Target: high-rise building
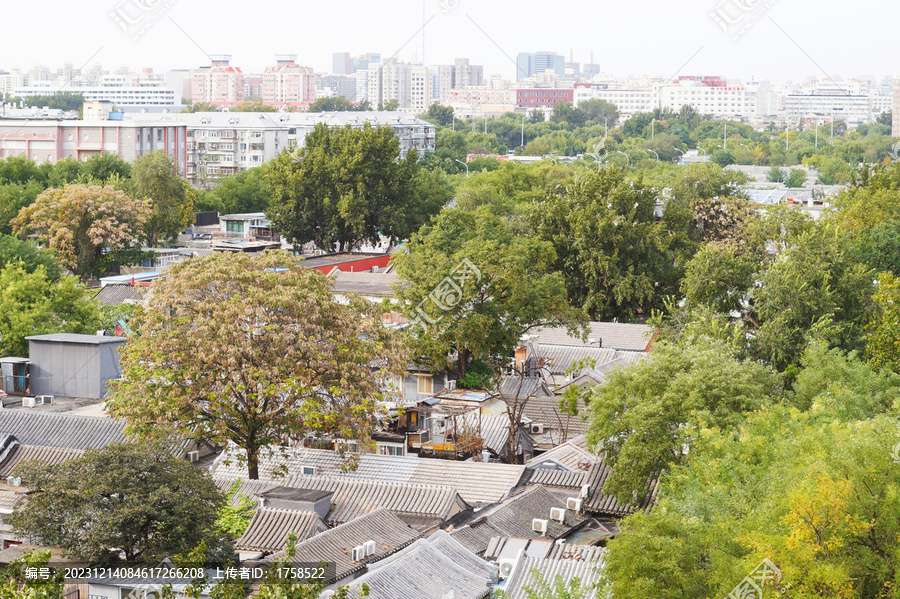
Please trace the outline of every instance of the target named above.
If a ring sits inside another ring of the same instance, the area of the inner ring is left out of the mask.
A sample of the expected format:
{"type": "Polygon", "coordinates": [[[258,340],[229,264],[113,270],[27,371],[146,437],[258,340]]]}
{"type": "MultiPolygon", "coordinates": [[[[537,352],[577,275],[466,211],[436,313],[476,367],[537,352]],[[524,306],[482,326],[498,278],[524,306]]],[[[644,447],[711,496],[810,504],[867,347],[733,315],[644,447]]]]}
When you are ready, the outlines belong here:
{"type": "Polygon", "coordinates": [[[565,72],[565,56],[553,52],[540,51],[535,53],[518,53],[517,60],[516,80],[522,80],[533,75],[545,73],[548,69],[552,69],[557,75],[563,75],[565,72]]]}
{"type": "Polygon", "coordinates": [[[347,51],[342,53],[333,53],[333,60],[332,73],[342,75],[351,73],[350,68],[350,55],[347,51]]]}
{"type": "Polygon", "coordinates": [[[244,76],[240,68],[230,66],[231,56],[226,54],[211,56],[212,62],[210,66],[191,70],[191,98],[194,103],[226,104],[231,103],[238,103],[244,101],[245,89],[244,76]]]}
{"type": "Polygon", "coordinates": [[[296,54],[280,54],[275,56],[276,66],[266,68],[262,75],[261,92],[262,101],[289,104],[307,104],[315,101],[315,75],[312,68],[296,64],[296,54]]]}
{"type": "Polygon", "coordinates": [[[347,52],[333,54],[332,73],[342,75],[352,75],[361,70],[367,70],[369,63],[381,63],[381,53],[368,53],[353,57],[347,52]]]}
{"type": "Polygon", "coordinates": [[[896,137],[900,137],[900,78],[896,78],[894,81],[893,102],[892,111],[892,136],[896,137]]]}

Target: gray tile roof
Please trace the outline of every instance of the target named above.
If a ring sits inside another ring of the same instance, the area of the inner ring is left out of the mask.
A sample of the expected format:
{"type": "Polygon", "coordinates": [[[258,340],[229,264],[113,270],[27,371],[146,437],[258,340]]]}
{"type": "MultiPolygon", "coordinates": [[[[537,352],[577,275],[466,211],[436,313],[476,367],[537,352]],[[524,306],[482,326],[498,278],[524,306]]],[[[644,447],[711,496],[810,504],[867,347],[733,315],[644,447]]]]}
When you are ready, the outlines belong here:
{"type": "MultiPolygon", "coordinates": [[[[257,503],[259,494],[276,487],[280,484],[271,481],[259,480],[240,480],[237,489],[229,496],[229,502],[232,507],[237,507],[240,503],[243,496],[257,503]]],[[[218,478],[213,478],[214,482],[222,492],[228,494],[236,481],[232,479],[218,478]]]]}
{"type": "MultiPolygon", "coordinates": [[[[420,533],[408,526],[387,509],[378,509],[356,519],[315,535],[297,544],[295,556],[290,561],[295,562],[315,563],[323,561],[333,565],[333,576],[324,582],[329,585],[365,568],[371,563],[376,562],[402,549],[421,537],[420,533]],[[352,549],[368,541],[375,541],[376,550],[374,554],[362,561],[352,561],[352,549]]],[[[285,557],[285,552],[281,551],[273,555],[271,559],[285,557]]]]}
{"type": "Polygon", "coordinates": [[[542,485],[546,487],[551,487],[580,489],[583,485],[587,483],[587,473],[579,471],[553,470],[537,469],[529,469],[531,474],[526,484],[533,485],[542,485]]]}
{"type": "Polygon", "coordinates": [[[568,441],[534,457],[526,463],[526,467],[537,468],[542,465],[547,467],[555,465],[564,470],[575,472],[587,472],[599,458],[588,450],[585,435],[581,434],[568,440],[568,441]]]}
{"type": "Polygon", "coordinates": [[[134,302],[142,302],[150,288],[128,284],[108,284],[103,287],[95,294],[94,298],[100,305],[114,306],[121,305],[127,301],[134,302]]]}
{"type": "Polygon", "coordinates": [[[315,512],[263,507],[257,509],[243,535],[235,543],[235,548],[240,551],[250,551],[273,552],[283,550],[290,532],[296,532],[298,541],[307,539],[316,534],[327,530],[327,526],[315,512]]]}
{"type": "Polygon", "coordinates": [[[12,475],[17,466],[22,463],[33,460],[49,465],[57,464],[72,459],[80,457],[84,455],[84,451],[79,449],[71,449],[29,445],[17,445],[0,464],[0,478],[4,478],[12,475]]]}
{"type": "Polygon", "coordinates": [[[60,413],[43,412],[38,408],[26,410],[0,410],[0,432],[14,435],[20,444],[48,447],[84,450],[90,448],[101,448],[111,443],[126,441],[124,433],[125,422],[104,417],[83,416],[60,413]]]}
{"type": "Polygon", "coordinates": [[[613,496],[604,494],[602,488],[611,473],[611,468],[601,459],[591,469],[588,473],[588,484],[590,484],[589,496],[583,507],[586,512],[602,515],[623,516],[631,513],[637,509],[650,511],[655,502],[659,488],[658,478],[648,481],[645,495],[637,506],[623,506],[613,496]]]}
{"type": "Polygon", "coordinates": [[[603,562],[599,560],[567,559],[543,559],[523,556],[517,563],[507,581],[504,591],[509,599],[530,599],[533,595],[529,594],[529,590],[534,591],[538,589],[538,582],[532,571],[539,572],[544,581],[548,582],[552,585],[559,576],[568,587],[569,582],[575,578],[579,579],[582,588],[589,592],[578,596],[584,599],[596,599],[599,595],[599,589],[592,587],[602,579],[603,562]]]}
{"type": "Polygon", "coordinates": [[[353,596],[359,596],[359,588],[364,584],[370,588],[369,599],[398,599],[402,598],[431,599],[442,599],[451,595],[455,599],[482,599],[490,596],[492,579],[483,574],[484,569],[472,572],[469,560],[459,563],[457,554],[446,554],[428,540],[420,539],[403,550],[378,563],[371,565],[368,572],[349,584],[353,596]]]}
{"type": "Polygon", "coordinates": [[[586,407],[583,401],[579,399],[578,404],[578,414],[574,416],[559,412],[560,395],[551,397],[534,397],[529,399],[523,410],[523,416],[530,419],[534,424],[544,424],[544,433],[531,436],[538,446],[556,446],[586,432],[588,427],[588,421],[582,417],[587,416],[586,407]]]}
{"type": "Polygon", "coordinates": [[[393,272],[380,272],[382,273],[337,271],[330,276],[333,282],[333,292],[342,294],[352,292],[367,296],[395,297],[391,285],[396,284],[399,279],[397,274],[393,272]]]}
{"type": "Polygon", "coordinates": [[[549,388],[541,377],[528,377],[524,378],[516,377],[506,377],[501,381],[500,394],[502,398],[517,398],[522,399],[534,396],[542,396],[546,397],[553,396],[553,392],[549,388]]]}
{"type": "MultiPolygon", "coordinates": [[[[495,463],[470,462],[381,455],[364,453],[360,454],[357,470],[350,472],[342,472],[341,467],[347,461],[334,451],[299,448],[285,448],[283,452],[279,450],[260,455],[259,475],[261,479],[275,481],[283,480],[280,474],[283,470],[287,477],[302,474],[302,466],[316,467],[318,476],[336,476],[342,478],[449,487],[455,490],[465,502],[471,505],[497,502],[504,498],[517,486],[524,471],[524,466],[495,463]]],[[[247,479],[247,468],[236,458],[244,452],[232,446],[221,454],[211,468],[213,477],[236,479],[247,479]]]]}
{"type": "Polygon", "coordinates": [[[284,484],[290,487],[328,491],[332,493],[331,501],[333,506],[327,518],[329,525],[348,522],[379,508],[386,508],[402,519],[406,516],[417,517],[419,521],[428,522],[427,529],[439,525],[469,507],[452,487],[361,480],[344,477],[329,477],[294,475],[285,479],[284,484]]]}
{"type": "Polygon", "coordinates": [[[478,513],[477,518],[468,525],[476,530],[466,532],[466,527],[462,527],[451,534],[475,554],[482,554],[487,548],[491,538],[495,536],[510,536],[524,538],[558,539],[579,527],[587,520],[585,516],[566,509],[566,502],[539,484],[527,488],[516,496],[489,510],[485,513],[478,513]],[[543,534],[532,530],[532,519],[548,519],[547,533],[543,534]],[[564,522],[550,519],[550,508],[561,508],[565,510],[564,522]]]}
{"type": "Polygon", "coordinates": [[[635,351],[648,351],[654,329],[648,325],[599,322],[588,322],[588,342],[583,341],[579,338],[570,336],[564,327],[546,327],[535,329],[530,332],[536,343],[559,345],[580,346],[591,345],[598,347],[635,351]],[[589,340],[595,340],[592,345],[589,340]]]}
{"type": "Polygon", "coordinates": [[[5,490],[0,490],[0,513],[10,513],[15,507],[18,502],[25,496],[24,492],[17,492],[3,489],[5,490]]]}
{"type": "Polygon", "coordinates": [[[530,345],[529,356],[536,354],[545,361],[545,367],[551,375],[558,377],[567,375],[567,371],[573,368],[576,362],[592,360],[593,366],[588,362],[584,362],[584,367],[573,374],[576,376],[593,371],[598,374],[603,372],[613,366],[620,366],[629,364],[637,361],[645,356],[644,352],[627,351],[605,348],[557,345],[540,343],[530,345]]]}
{"type": "Polygon", "coordinates": [[[489,560],[495,560],[502,557],[517,557],[519,550],[523,551],[526,557],[545,559],[560,559],[593,560],[603,557],[607,550],[602,547],[568,543],[563,544],[536,539],[524,539],[509,537],[495,537],[490,543],[484,557],[489,560]]]}

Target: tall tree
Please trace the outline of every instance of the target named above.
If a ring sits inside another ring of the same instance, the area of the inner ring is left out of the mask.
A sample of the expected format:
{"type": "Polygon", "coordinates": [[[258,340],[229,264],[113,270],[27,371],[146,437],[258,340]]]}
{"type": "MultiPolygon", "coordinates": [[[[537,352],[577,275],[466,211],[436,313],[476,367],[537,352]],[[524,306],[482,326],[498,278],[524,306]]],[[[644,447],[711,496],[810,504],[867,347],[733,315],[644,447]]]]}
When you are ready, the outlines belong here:
{"type": "Polygon", "coordinates": [[[651,308],[656,307],[662,294],[676,284],[671,271],[672,260],[667,258],[670,236],[656,221],[654,214],[655,196],[640,180],[629,181],[619,169],[607,167],[598,172],[591,172],[566,188],[533,205],[530,219],[536,236],[552,243],[556,254],[553,269],[563,275],[571,302],[595,318],[635,318],[639,313],[649,314],[651,308]]]}
{"type": "Polygon", "coordinates": [[[130,197],[151,201],[152,212],[144,225],[144,233],[148,246],[155,247],[159,242],[175,240],[177,236],[194,218],[193,196],[188,193],[188,183],[178,174],[176,162],[163,151],[159,150],[136,159],[130,181],[127,186],[130,197]]]}
{"type": "Polygon", "coordinates": [[[23,209],[12,222],[15,231],[23,235],[35,233],[41,241],[58,254],[63,264],[80,277],[90,274],[99,275],[116,266],[123,260],[119,253],[133,249],[141,234],[141,229],[150,216],[150,202],[132,199],[123,192],[110,187],[77,185],[66,185],[63,189],[49,189],[40,194],[34,203],[23,209]]]}
{"type": "Polygon", "coordinates": [[[267,175],[273,188],[273,197],[267,213],[276,229],[293,243],[301,244],[312,241],[324,249],[347,251],[364,242],[376,243],[382,234],[394,240],[406,239],[419,226],[415,180],[418,169],[416,152],[410,150],[405,159],[398,160],[399,142],[389,126],[372,127],[368,124],[361,128],[332,128],[320,123],[305,139],[303,147],[285,151],[268,164],[267,175]]]}
{"type": "Polygon", "coordinates": [[[102,449],[89,449],[84,456],[53,465],[31,461],[18,468],[15,473],[26,481],[31,491],[28,501],[9,518],[15,531],[36,540],[37,544],[64,547],[68,556],[96,563],[116,563],[121,552],[126,560],[152,563],[190,549],[204,540],[211,540],[218,511],[225,499],[207,474],[185,460],[171,455],[171,447],[162,443],[112,443],[102,449]]]}
{"type": "Polygon", "coordinates": [[[124,374],[107,403],[112,414],[126,418],[132,431],[143,434],[152,432],[160,423],[171,422],[186,434],[218,443],[230,441],[245,451],[250,478],[258,478],[258,461],[262,449],[302,438],[309,433],[364,440],[371,431],[376,402],[382,395],[377,382],[380,374],[402,374],[406,368],[405,355],[390,331],[381,326],[381,308],[356,297],[343,306],[333,299],[327,278],[315,270],[303,268],[299,259],[281,251],[257,255],[220,253],[173,265],[156,285],[147,308],[130,322],[135,332],[122,349],[121,362],[124,374]]]}
{"type": "Polygon", "coordinates": [[[622,369],[611,371],[603,384],[597,387],[588,405],[592,416],[587,438],[591,445],[600,446],[613,471],[604,485],[604,492],[614,495],[625,505],[646,493],[649,479],[686,462],[702,438],[701,432],[706,429],[727,429],[740,423],[747,414],[761,407],[776,390],[776,379],[768,369],[758,363],[737,358],[732,349],[723,343],[700,337],[675,344],[660,341],[647,359],[622,369]]]}
{"type": "Polygon", "coordinates": [[[27,266],[21,261],[7,263],[0,271],[0,355],[28,356],[26,336],[61,332],[91,334],[97,330],[100,322],[98,308],[85,290],[74,277],[65,277],[49,280],[44,266],[39,264],[27,266]]]}
{"type": "Polygon", "coordinates": [[[406,313],[419,325],[414,328],[413,354],[438,370],[454,368],[461,379],[465,376],[469,363],[474,359],[488,360],[493,356],[508,355],[527,331],[537,326],[562,324],[576,327],[579,312],[569,307],[562,277],[552,269],[556,254],[550,244],[530,236],[516,235],[515,230],[507,221],[484,210],[469,213],[457,209],[444,211],[412,238],[405,251],[394,257],[398,274],[404,282],[394,290],[406,313]]]}

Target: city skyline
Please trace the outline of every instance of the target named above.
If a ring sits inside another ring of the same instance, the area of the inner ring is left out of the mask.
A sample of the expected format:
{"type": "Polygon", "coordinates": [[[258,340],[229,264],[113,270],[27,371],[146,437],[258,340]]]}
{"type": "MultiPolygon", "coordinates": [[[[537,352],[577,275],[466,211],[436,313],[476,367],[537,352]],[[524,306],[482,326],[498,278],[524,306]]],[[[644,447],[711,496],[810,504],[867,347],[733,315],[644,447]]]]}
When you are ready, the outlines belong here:
{"type": "Polygon", "coordinates": [[[620,77],[648,75],[665,79],[676,75],[715,74],[741,80],[801,81],[807,77],[873,77],[878,80],[893,74],[893,63],[884,50],[890,19],[873,19],[875,2],[863,0],[850,15],[833,3],[818,3],[816,12],[778,0],[695,0],[686,6],[652,1],[639,9],[627,6],[587,6],[557,13],[546,10],[546,4],[524,0],[513,5],[478,5],[461,0],[402,1],[389,7],[349,0],[309,7],[263,5],[253,12],[232,0],[221,0],[214,9],[184,0],[93,0],[76,6],[53,2],[15,5],[5,9],[10,24],[40,23],[42,44],[33,44],[34,27],[14,27],[0,41],[0,70],[27,69],[42,63],[54,71],[68,61],[82,70],[98,63],[111,72],[125,64],[135,71],[151,66],[156,72],[209,65],[209,54],[228,53],[244,72],[262,72],[278,53],[298,54],[298,62],[320,72],[331,72],[333,52],[348,52],[353,56],[373,51],[402,61],[421,62],[428,64],[452,64],[455,57],[467,57],[484,67],[484,73],[514,80],[518,52],[551,51],[580,63],[598,63],[601,71],[620,77]]]}

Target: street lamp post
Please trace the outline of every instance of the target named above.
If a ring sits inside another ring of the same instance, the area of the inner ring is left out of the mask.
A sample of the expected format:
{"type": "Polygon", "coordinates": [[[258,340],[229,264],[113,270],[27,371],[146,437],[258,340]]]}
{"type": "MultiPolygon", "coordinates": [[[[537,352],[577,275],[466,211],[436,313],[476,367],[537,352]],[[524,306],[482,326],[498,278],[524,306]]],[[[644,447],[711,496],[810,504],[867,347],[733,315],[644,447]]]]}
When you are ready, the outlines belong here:
{"type": "Polygon", "coordinates": [[[521,138],[520,147],[524,147],[524,127],[526,115],[523,114],[522,117],[521,134],[521,138]]]}
{"type": "Polygon", "coordinates": [[[469,174],[469,169],[467,163],[457,159],[454,160],[464,165],[466,169],[466,176],[468,180],[469,174]]]}
{"type": "Polygon", "coordinates": [[[676,151],[680,152],[682,160],[685,154],[686,153],[678,148],[672,148],[676,151]]]}
{"type": "Polygon", "coordinates": [[[616,152],[621,154],[625,156],[626,158],[626,168],[628,168],[629,164],[630,164],[629,159],[627,154],[621,151],[616,150],[616,152]]]}
{"type": "Polygon", "coordinates": [[[651,141],[654,137],[654,132],[655,118],[651,120],[651,141]]]}
{"type": "Polygon", "coordinates": [[[604,117],[605,127],[604,139],[605,138],[606,138],[608,134],[608,117],[604,117]]]}
{"type": "Polygon", "coordinates": [[[659,162],[659,157],[658,153],[652,150],[648,149],[647,150],[647,151],[653,153],[656,157],[656,161],[659,162]]]}

